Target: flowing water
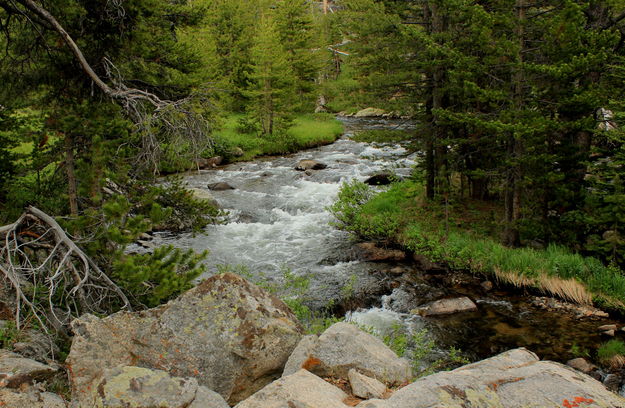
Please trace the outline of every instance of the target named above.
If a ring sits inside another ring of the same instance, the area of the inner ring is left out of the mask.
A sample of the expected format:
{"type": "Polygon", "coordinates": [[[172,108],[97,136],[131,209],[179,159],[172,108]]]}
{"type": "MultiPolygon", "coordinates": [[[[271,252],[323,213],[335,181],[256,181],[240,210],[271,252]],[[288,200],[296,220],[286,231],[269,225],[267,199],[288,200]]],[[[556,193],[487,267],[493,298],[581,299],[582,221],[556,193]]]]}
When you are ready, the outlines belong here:
{"type": "Polygon", "coordinates": [[[285,157],[266,158],[186,175],[188,186],[207,190],[210,183],[227,182],[236,189],[211,193],[230,214],[228,224],[209,226],[202,234],[156,235],[155,243],[211,251],[207,263],[209,275],[219,272],[225,264],[236,270],[244,270],[252,277],[280,285],[286,270],[297,276],[307,276],[311,280],[305,297],[312,308],[319,308],[350,295],[363,301],[342,305],[349,319],[384,332],[399,327],[410,332],[427,329],[442,349],[451,346],[459,347],[472,359],[483,358],[513,347],[524,346],[538,353],[540,357],[563,361],[573,356],[572,349],[593,349],[604,340],[595,329],[600,325],[613,322],[609,319],[580,321],[559,312],[549,312],[534,307],[530,302],[531,298],[503,290],[485,291],[476,278],[465,276],[455,280],[444,274],[425,275],[408,263],[397,265],[360,261],[352,249],[354,243],[349,236],[329,225],[334,218],[326,209],[335,199],[342,182],[354,179],[363,180],[381,170],[390,170],[401,176],[407,176],[420,157],[419,153],[411,153],[401,144],[369,144],[353,142],[349,137],[356,131],[366,129],[410,129],[413,125],[404,121],[343,118],[347,133],[333,144],[285,157]],[[478,311],[439,318],[425,318],[409,313],[411,309],[428,301],[456,295],[469,295],[478,305],[478,311]],[[309,174],[293,169],[301,159],[313,159],[327,164],[327,168],[309,174]]]}

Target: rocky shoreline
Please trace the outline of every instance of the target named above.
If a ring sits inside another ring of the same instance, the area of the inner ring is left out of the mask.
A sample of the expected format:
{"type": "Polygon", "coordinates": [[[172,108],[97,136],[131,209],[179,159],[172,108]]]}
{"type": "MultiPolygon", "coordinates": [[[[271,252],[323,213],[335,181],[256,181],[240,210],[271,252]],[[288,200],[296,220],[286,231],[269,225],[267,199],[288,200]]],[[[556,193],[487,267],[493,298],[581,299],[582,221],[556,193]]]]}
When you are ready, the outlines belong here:
{"type": "Polygon", "coordinates": [[[301,325],[291,311],[281,300],[234,274],[228,273],[212,277],[166,305],[140,312],[121,312],[102,318],[86,314],[72,323],[74,335],[66,366],[71,388],[71,402],[52,392],[49,380],[63,370],[52,362],[45,364],[5,350],[0,353],[0,406],[5,407],[64,407],[225,408],[231,406],[239,408],[342,408],[352,406],[368,408],[473,407],[625,407],[625,399],[609,391],[600,382],[582,372],[558,363],[539,360],[536,355],[525,349],[514,349],[482,361],[413,381],[413,373],[408,361],[399,357],[379,339],[348,323],[342,322],[332,325],[320,335],[304,335],[301,325]]]}

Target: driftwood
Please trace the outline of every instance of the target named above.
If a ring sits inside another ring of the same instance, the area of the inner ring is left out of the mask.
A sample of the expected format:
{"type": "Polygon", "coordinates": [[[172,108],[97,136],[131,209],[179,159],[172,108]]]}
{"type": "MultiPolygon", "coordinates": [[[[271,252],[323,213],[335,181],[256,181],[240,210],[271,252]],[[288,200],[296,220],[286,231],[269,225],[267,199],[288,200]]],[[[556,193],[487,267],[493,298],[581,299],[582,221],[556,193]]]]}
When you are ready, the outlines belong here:
{"type": "Polygon", "coordinates": [[[84,313],[109,313],[113,306],[131,309],[130,303],[123,292],[68,236],[59,224],[51,217],[35,207],[31,207],[14,223],[0,227],[0,277],[7,282],[15,296],[15,317],[18,329],[27,315],[32,315],[46,332],[51,328],[57,331],[63,331],[73,319],[84,313]]]}

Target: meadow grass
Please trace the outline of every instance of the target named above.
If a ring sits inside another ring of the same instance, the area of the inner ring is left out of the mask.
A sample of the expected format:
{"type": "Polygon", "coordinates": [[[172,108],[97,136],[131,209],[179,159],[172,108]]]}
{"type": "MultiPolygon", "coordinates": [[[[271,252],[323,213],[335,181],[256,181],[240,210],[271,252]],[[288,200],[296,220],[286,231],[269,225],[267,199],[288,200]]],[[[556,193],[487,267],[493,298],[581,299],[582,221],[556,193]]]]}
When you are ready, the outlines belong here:
{"type": "Polygon", "coordinates": [[[234,161],[243,161],[250,160],[258,156],[286,154],[334,142],[343,132],[343,125],[330,114],[301,114],[295,117],[285,135],[270,137],[264,137],[254,133],[244,133],[239,128],[239,121],[245,116],[241,114],[231,114],[226,117],[220,130],[215,133],[216,140],[224,146],[225,150],[231,151],[236,148],[240,148],[243,152],[243,156],[230,158],[234,161]]]}
{"type": "Polygon", "coordinates": [[[619,268],[604,265],[599,259],[581,256],[561,246],[550,245],[544,250],[525,247],[517,248],[506,247],[487,234],[474,232],[471,222],[462,222],[462,217],[450,216],[451,221],[447,222],[440,205],[428,203],[424,200],[422,186],[410,180],[393,184],[389,190],[373,196],[357,183],[345,184],[338,199],[361,204],[349,208],[349,216],[345,216],[347,207],[335,204],[330,209],[338,219],[337,227],[350,231],[365,239],[383,240],[399,244],[410,251],[424,255],[432,261],[446,264],[451,268],[485,275],[501,282],[519,287],[535,288],[547,294],[580,304],[596,304],[617,309],[625,309],[625,277],[619,268]],[[356,195],[367,198],[358,201],[356,195]]]}

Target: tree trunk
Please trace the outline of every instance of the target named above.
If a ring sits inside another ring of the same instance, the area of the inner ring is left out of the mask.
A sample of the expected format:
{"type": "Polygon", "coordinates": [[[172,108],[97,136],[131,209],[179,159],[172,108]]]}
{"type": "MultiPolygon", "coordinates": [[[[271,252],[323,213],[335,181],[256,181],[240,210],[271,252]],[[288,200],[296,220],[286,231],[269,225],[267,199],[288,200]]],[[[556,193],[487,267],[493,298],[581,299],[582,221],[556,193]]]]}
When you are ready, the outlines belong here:
{"type": "Polygon", "coordinates": [[[68,193],[70,209],[70,212],[73,217],[78,216],[77,184],[75,174],[74,151],[74,142],[71,134],[65,134],[65,166],[68,183],[68,193]]]}

